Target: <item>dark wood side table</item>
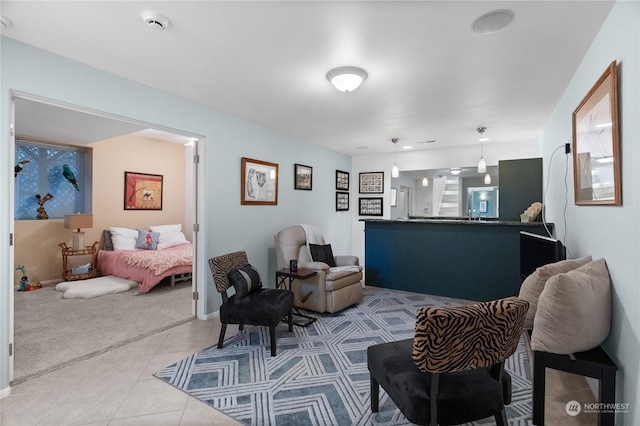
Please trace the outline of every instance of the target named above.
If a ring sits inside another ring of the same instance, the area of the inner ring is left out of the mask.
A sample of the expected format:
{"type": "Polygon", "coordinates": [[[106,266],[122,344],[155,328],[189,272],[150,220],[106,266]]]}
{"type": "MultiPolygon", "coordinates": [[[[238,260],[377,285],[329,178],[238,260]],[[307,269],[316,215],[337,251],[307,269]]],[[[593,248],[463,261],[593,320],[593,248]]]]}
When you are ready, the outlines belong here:
{"type": "MultiPolygon", "coordinates": [[[[301,280],[305,280],[313,277],[317,275],[317,272],[312,270],[300,268],[295,271],[291,271],[288,267],[275,272],[276,280],[276,287],[278,288],[283,287],[291,291],[292,282],[296,279],[301,280]]],[[[298,317],[305,318],[305,322],[294,322],[294,325],[302,327],[306,327],[315,322],[318,318],[302,314],[294,303],[293,311],[293,315],[298,317]]]]}
{"type": "MultiPolygon", "coordinates": [[[[539,351],[534,351],[533,403],[533,425],[544,426],[545,382],[545,369],[549,368],[599,379],[599,403],[604,407],[610,407],[615,405],[616,374],[617,366],[600,346],[588,351],[573,354],[573,356],[555,354],[539,351]]],[[[614,426],[615,410],[605,408],[600,410],[598,422],[599,426],[614,426]]]]}

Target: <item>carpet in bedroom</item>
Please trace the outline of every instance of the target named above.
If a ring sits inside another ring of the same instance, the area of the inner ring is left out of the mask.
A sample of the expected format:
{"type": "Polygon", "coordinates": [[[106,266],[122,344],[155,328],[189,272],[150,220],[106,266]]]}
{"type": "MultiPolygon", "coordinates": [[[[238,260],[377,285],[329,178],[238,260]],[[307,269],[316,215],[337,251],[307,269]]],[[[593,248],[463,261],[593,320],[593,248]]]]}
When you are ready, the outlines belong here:
{"type": "Polygon", "coordinates": [[[122,293],[107,295],[90,299],[64,299],[52,286],[28,292],[16,292],[14,300],[14,385],[57,369],[183,323],[192,320],[191,309],[192,298],[191,281],[178,284],[172,288],[167,279],[147,293],[133,296],[137,289],[122,293]]]}

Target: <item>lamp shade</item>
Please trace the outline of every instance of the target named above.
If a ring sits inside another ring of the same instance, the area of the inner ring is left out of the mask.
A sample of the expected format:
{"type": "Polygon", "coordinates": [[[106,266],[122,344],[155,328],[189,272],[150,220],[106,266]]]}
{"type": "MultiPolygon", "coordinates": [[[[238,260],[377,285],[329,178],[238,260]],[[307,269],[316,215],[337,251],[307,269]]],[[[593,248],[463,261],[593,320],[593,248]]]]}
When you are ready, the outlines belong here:
{"type": "Polygon", "coordinates": [[[477,172],[480,173],[486,173],[486,163],[484,159],[484,158],[481,157],[478,163],[477,172]]]}
{"type": "Polygon", "coordinates": [[[64,220],[64,227],[70,229],[92,228],[93,224],[93,218],[92,214],[68,214],[70,215],[65,215],[64,220]]]}

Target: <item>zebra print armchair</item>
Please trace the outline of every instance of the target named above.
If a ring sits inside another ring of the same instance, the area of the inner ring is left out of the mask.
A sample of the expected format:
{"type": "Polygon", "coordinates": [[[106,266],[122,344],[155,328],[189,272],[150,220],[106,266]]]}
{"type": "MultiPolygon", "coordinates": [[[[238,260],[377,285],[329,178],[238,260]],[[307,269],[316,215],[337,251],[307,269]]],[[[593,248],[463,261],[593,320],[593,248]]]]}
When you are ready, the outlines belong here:
{"type": "Polygon", "coordinates": [[[505,406],[511,403],[511,378],[503,366],[504,361],[516,351],[521,334],[529,302],[515,297],[492,301],[456,307],[441,307],[419,308],[417,312],[414,339],[369,346],[367,354],[371,385],[371,411],[377,413],[379,401],[379,386],[383,387],[391,399],[411,422],[424,425],[455,425],[494,416],[497,425],[507,425],[505,406]]]}

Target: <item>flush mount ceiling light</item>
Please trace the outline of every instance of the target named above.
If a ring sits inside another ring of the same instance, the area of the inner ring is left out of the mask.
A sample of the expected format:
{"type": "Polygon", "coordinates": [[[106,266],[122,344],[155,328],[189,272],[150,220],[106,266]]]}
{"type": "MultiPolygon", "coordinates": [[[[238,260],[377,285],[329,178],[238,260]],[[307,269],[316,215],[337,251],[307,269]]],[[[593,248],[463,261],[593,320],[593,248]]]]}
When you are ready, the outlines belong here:
{"type": "Polygon", "coordinates": [[[3,16],[0,16],[0,23],[2,28],[7,28],[7,27],[11,26],[11,21],[3,16]]]}
{"type": "Polygon", "coordinates": [[[491,33],[503,29],[511,23],[515,17],[515,13],[513,11],[506,9],[502,9],[489,12],[477,18],[472,24],[472,30],[477,33],[491,33]]]}
{"type": "Polygon", "coordinates": [[[396,178],[399,177],[399,170],[398,168],[396,158],[397,160],[397,146],[398,138],[392,138],[391,140],[394,145],[394,165],[391,172],[392,178],[396,178]]]}
{"type": "Polygon", "coordinates": [[[479,127],[478,126],[477,131],[480,135],[481,151],[481,157],[478,163],[477,172],[480,173],[486,173],[486,163],[483,157],[483,143],[486,139],[483,137],[483,133],[486,131],[486,127],[479,127]]]}
{"type": "Polygon", "coordinates": [[[459,168],[453,168],[449,170],[452,175],[457,175],[461,173],[461,169],[459,168]]]}
{"type": "Polygon", "coordinates": [[[327,73],[326,77],[334,86],[337,90],[344,92],[350,92],[357,89],[360,85],[368,76],[367,72],[362,68],[351,66],[346,66],[333,69],[327,73]]]}
{"type": "Polygon", "coordinates": [[[160,13],[152,11],[145,11],[141,14],[146,25],[150,28],[154,30],[158,30],[159,31],[164,30],[170,26],[170,20],[166,16],[160,13]]]}

